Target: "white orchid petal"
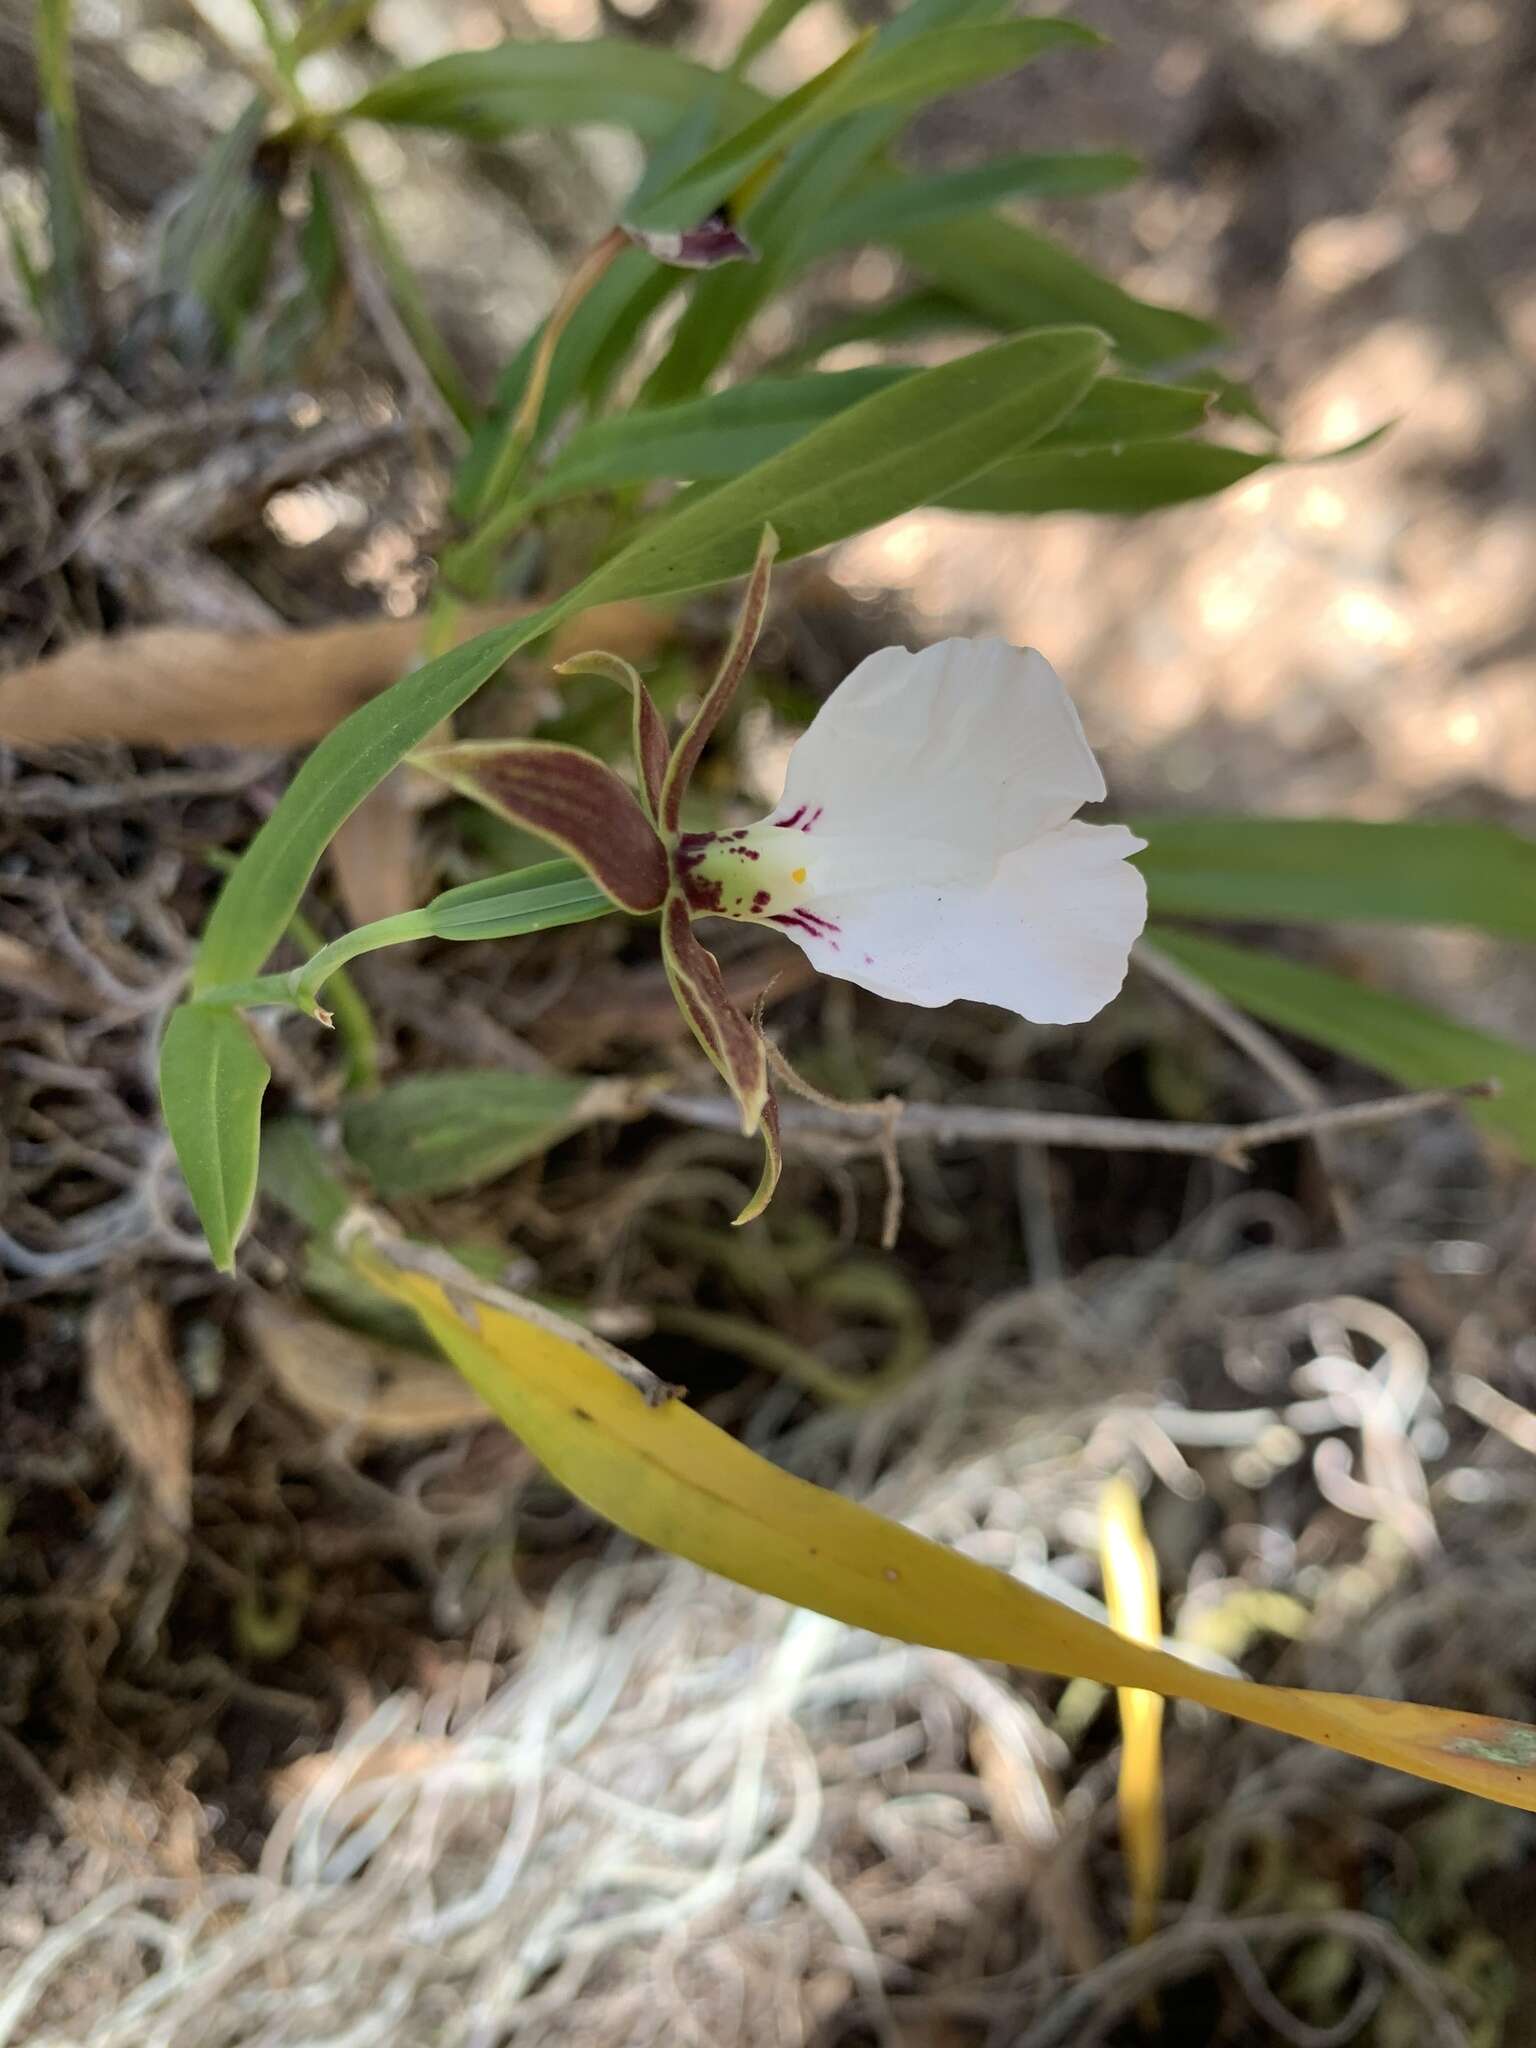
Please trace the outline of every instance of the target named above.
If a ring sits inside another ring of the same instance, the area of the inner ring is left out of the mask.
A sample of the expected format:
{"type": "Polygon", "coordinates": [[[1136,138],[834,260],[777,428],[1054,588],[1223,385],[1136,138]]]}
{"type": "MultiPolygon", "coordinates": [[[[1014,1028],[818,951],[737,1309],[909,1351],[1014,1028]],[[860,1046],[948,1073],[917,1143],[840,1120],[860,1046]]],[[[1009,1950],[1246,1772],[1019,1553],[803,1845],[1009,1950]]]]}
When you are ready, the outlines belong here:
{"type": "Polygon", "coordinates": [[[1130,947],[1146,923],[1146,889],[1142,876],[1125,858],[1145,845],[1124,827],[1066,823],[1007,854],[985,883],[898,882],[887,888],[807,895],[796,917],[779,921],[820,971],[909,1004],[931,1008],[962,998],[995,1003],[1039,1023],[1072,1024],[1091,1018],[1117,994],[1125,978],[1130,947]]]}
{"type": "Polygon", "coordinates": [[[912,839],[944,843],[991,864],[1069,817],[1085,802],[1102,800],[1106,787],[1066,689],[1042,655],[995,640],[949,639],[914,653],[891,647],[869,657],[835,690],[791,752],[783,799],[773,815],[775,822],[828,839],[874,837],[894,848],[912,839]]]}

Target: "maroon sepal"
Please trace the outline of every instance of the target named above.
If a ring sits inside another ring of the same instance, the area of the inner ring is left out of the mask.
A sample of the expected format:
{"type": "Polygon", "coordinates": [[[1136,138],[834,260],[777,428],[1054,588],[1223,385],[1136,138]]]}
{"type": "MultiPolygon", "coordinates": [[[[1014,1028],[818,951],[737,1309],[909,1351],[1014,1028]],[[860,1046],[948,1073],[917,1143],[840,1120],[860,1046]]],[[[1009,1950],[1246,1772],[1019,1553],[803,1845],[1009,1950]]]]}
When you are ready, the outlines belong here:
{"type": "Polygon", "coordinates": [[[648,688],[633,665],[622,658],[601,650],[591,650],[556,664],[556,674],[592,674],[602,676],[628,690],[632,699],[632,750],[646,808],[653,821],[659,818],[660,801],[669,757],[669,746],[665,725],[648,688]]]}
{"type": "Polygon", "coordinates": [[[411,760],[514,823],[552,841],[583,866],[620,908],[637,915],[661,908],[669,889],[669,863],[662,841],[634,795],[613,770],[590,755],[568,746],[531,740],[460,743],[415,754],[411,760]]]}
{"type": "Polygon", "coordinates": [[[663,834],[671,838],[678,830],[683,797],[704,749],[734,697],[754,650],[767,607],[771,568],[778,549],[778,537],[772,526],[765,525],[734,633],[719,670],[696,715],[680,737],[669,761],[659,806],[658,823],[663,834]]]}
{"type": "Polygon", "coordinates": [[[779,1178],[780,1161],[778,1112],[769,1075],[766,1045],[760,1029],[742,1013],[728,993],[717,959],[695,936],[685,900],[675,892],[667,901],[662,920],[662,958],[673,993],[698,1042],[729,1087],[740,1109],[743,1132],[761,1131],[766,1154],[763,1172],[754,1195],[735,1221],[742,1224],[762,1212],[779,1178]]]}

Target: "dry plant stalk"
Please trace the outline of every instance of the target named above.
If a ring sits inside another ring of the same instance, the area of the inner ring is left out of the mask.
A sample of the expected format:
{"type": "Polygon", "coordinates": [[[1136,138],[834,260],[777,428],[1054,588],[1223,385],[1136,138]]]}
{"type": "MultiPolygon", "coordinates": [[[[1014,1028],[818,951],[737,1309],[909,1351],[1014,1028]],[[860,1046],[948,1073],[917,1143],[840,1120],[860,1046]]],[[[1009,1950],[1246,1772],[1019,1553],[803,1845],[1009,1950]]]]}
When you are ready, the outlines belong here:
{"type": "Polygon", "coordinates": [[[490,1410],[456,1370],[417,1354],[362,1337],[327,1318],[298,1309],[277,1296],[252,1291],[241,1308],[243,1332],[288,1399],[323,1426],[347,1428],[375,1442],[397,1442],[442,1435],[489,1420],[490,1410]]]}
{"type": "MultiPolygon", "coordinates": [[[[0,678],[0,743],[30,749],[89,741],[153,745],[173,750],[200,745],[284,747],[318,740],[364,702],[396,682],[419,656],[421,620],[377,620],[290,632],[244,634],[168,626],[89,640],[0,678]]],[[[552,636],[548,657],[554,662],[597,640],[636,660],[653,654],[667,630],[667,615],[650,606],[625,603],[598,607],[570,620],[552,636]]],[[[533,605],[468,608],[458,624],[463,639],[525,615],[533,605]]]]}
{"type": "Polygon", "coordinates": [[[94,1305],[86,1320],[84,1336],[88,1387],[92,1400],[156,1508],[175,1531],[183,1532],[190,1526],[193,1417],[189,1393],[175,1366],[166,1307],[132,1281],[109,1288],[94,1305]]]}

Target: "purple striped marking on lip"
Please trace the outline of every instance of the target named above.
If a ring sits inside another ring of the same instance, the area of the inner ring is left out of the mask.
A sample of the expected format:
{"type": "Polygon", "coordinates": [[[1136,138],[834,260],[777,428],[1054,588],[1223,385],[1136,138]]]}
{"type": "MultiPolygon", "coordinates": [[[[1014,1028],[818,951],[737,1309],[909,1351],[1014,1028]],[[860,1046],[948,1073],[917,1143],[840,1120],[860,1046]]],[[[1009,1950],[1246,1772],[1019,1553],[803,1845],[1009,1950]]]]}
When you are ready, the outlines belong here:
{"type": "Polygon", "coordinates": [[[794,811],[782,818],[776,818],[771,821],[779,829],[795,829],[808,833],[823,815],[824,807],[819,805],[812,809],[803,803],[796,807],[794,811]]]}

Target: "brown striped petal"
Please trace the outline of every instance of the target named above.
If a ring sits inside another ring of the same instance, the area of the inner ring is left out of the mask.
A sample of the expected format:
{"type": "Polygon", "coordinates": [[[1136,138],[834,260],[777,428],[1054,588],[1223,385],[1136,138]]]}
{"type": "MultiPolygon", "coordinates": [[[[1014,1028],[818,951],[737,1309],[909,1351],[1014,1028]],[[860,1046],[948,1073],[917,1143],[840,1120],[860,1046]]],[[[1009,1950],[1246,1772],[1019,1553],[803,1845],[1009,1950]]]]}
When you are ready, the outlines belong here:
{"type": "Polygon", "coordinates": [[[715,956],[696,938],[683,896],[669,896],[662,919],[663,960],[673,993],[698,1042],[728,1085],[739,1106],[744,1133],[761,1130],[767,1155],[758,1188],[735,1222],[744,1223],[760,1213],[772,1195],[780,1171],[779,1118],[768,1070],[766,1046],[760,1028],[746,1017],[731,999],[715,956]]]}
{"type": "Polygon", "coordinates": [[[637,914],[659,909],[668,894],[669,872],[665,848],[633,793],[608,766],[576,748],[539,741],[469,742],[415,753],[411,760],[512,822],[549,840],[580,863],[621,909],[637,914]]]}
{"type": "Polygon", "coordinates": [[[632,699],[632,750],[643,793],[643,803],[653,820],[659,817],[662,790],[668,764],[669,750],[665,725],[648,688],[632,664],[620,657],[598,649],[571,657],[556,664],[554,672],[561,675],[594,674],[615,682],[629,691],[632,699]]]}
{"type": "Polygon", "coordinates": [[[669,762],[657,820],[664,835],[670,838],[678,829],[682,799],[704,749],[733,698],[754,650],[768,602],[770,574],[779,543],[775,529],[765,524],[734,634],[721,666],[697,714],[681,736],[669,762]]]}

